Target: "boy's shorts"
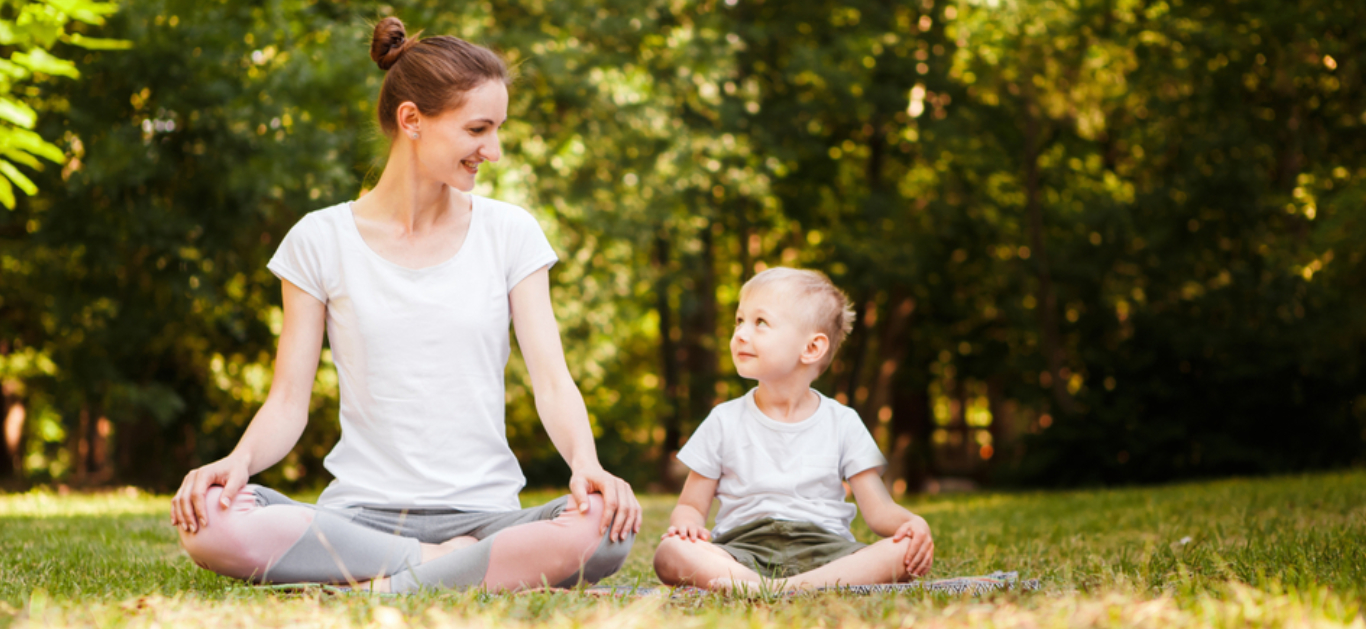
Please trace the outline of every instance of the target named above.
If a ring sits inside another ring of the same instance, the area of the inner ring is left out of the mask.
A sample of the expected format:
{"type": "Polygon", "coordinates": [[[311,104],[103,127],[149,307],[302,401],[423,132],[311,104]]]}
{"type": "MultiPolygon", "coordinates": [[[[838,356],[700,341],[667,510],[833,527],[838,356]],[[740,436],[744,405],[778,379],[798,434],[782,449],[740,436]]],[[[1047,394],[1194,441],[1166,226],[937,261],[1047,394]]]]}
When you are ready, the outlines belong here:
{"type": "Polygon", "coordinates": [[[786,578],[809,571],[856,552],[867,545],[858,542],[850,541],[811,522],[778,520],[771,518],[763,518],[737,527],[717,537],[712,543],[728,553],[740,563],[767,578],[786,578]]]}

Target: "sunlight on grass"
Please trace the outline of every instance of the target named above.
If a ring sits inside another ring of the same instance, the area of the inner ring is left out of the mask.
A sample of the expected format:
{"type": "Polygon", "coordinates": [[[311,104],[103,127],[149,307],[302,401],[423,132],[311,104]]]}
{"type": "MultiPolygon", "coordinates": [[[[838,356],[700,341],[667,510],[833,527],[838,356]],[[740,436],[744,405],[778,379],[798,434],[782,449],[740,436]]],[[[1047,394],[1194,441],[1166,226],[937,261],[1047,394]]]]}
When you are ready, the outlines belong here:
{"type": "Polygon", "coordinates": [[[1161,629],[1194,627],[1365,627],[1359,602],[1321,587],[1308,591],[1266,591],[1231,583],[1215,591],[1192,597],[1118,590],[1093,593],[1043,596],[998,595],[983,599],[819,596],[759,604],[739,604],[726,600],[675,602],[660,594],[632,600],[599,600],[587,595],[534,593],[515,596],[448,595],[439,597],[380,598],[361,596],[333,598],[255,596],[250,593],[224,602],[156,596],[86,607],[59,607],[42,600],[30,605],[17,626],[107,626],[114,620],[126,627],[174,626],[181,627],[266,626],[339,627],[522,627],[636,629],[721,627],[751,629],[803,626],[883,627],[1091,627],[1114,626],[1161,629]]]}
{"type": "MultiPolygon", "coordinates": [[[[1002,592],[978,598],[919,593],[860,596],[833,594],[744,602],[718,597],[607,599],[576,592],[489,595],[478,591],[429,593],[400,597],[270,593],[195,568],[179,549],[166,517],[167,497],[118,493],[62,496],[38,492],[0,498],[0,626],[105,626],[530,627],[629,629],[713,626],[740,629],[777,629],[787,627],[1057,627],[1090,626],[1177,627],[1366,627],[1361,611],[1366,587],[1366,470],[1339,473],[1106,490],[915,497],[906,504],[926,516],[934,529],[937,551],[933,578],[1011,570],[1043,581],[1043,592],[1002,592]]],[[[650,560],[674,502],[673,495],[641,496],[646,525],[622,570],[608,584],[657,586],[650,560]]],[[[524,507],[555,499],[557,491],[524,494],[524,507]]],[[[860,520],[854,532],[863,541],[875,539],[860,520]]]]}
{"type": "Polygon", "coordinates": [[[169,497],[146,494],[130,487],[120,490],[91,494],[76,494],[64,496],[45,490],[36,490],[21,494],[0,494],[0,518],[20,516],[27,517],[55,517],[121,515],[165,515],[169,519],[169,497]]]}

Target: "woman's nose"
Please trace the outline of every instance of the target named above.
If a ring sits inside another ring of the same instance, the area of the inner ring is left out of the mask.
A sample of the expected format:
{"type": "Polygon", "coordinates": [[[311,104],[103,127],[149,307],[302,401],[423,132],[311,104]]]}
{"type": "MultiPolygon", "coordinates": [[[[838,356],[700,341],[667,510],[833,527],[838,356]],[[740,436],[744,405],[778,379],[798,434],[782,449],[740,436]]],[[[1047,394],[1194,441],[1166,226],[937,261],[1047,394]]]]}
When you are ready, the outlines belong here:
{"type": "Polygon", "coordinates": [[[501,157],[501,144],[500,139],[496,131],[493,134],[490,142],[481,147],[480,153],[486,161],[497,162],[501,157]]]}

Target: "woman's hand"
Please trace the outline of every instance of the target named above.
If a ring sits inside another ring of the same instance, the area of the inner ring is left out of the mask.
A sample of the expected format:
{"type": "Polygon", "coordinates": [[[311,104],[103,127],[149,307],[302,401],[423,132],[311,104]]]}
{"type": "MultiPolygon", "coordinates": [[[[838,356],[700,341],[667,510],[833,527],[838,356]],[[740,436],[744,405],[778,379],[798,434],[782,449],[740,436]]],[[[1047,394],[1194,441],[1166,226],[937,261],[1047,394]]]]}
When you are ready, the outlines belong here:
{"type": "Polygon", "coordinates": [[[600,493],[603,497],[605,507],[600,526],[600,534],[612,530],[608,538],[613,541],[623,541],[628,533],[639,533],[642,521],[642,509],[629,483],[599,468],[583,471],[575,471],[569,482],[571,497],[571,508],[576,508],[582,513],[588,510],[588,493],[600,493]]]}
{"type": "Polygon", "coordinates": [[[249,477],[249,465],[243,458],[231,456],[193,470],[188,473],[172,500],[171,509],[171,523],[188,533],[196,533],[202,527],[208,526],[207,517],[208,509],[205,503],[205,494],[211,486],[220,485],[224,487],[220,500],[223,507],[228,507],[236,495],[246,483],[249,477]]]}

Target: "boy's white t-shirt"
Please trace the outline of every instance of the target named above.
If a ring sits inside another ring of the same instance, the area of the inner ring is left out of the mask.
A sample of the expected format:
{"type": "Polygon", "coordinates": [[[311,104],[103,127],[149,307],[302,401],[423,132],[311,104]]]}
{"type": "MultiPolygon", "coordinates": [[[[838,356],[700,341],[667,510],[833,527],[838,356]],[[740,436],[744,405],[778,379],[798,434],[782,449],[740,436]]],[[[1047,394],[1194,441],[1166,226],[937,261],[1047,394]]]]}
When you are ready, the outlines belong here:
{"type": "Polygon", "coordinates": [[[755,404],[753,388],[742,397],[716,406],[677,454],[680,461],[702,476],[718,480],[717,496],[721,503],[713,532],[716,537],[742,524],[764,518],[810,522],[853,541],[849,527],[857,511],[856,505],[846,502],[842,481],[866,470],[887,464],[873,438],[855,411],[817,392],[820,408],[810,417],[798,423],[782,423],[765,416],[755,404]]]}
{"type": "Polygon", "coordinates": [[[341,437],[324,462],[335,478],[318,500],[319,505],[342,507],[362,505],[454,508],[475,511],[502,511],[520,508],[518,494],[526,481],[506,439],[504,373],[509,354],[510,290],[528,275],[558,260],[534,216],[514,205],[474,196],[469,231],[457,255],[435,266],[412,270],[387,261],[369,248],[357,228],[349,202],[306,214],[288,233],[267,268],[325,304],[327,333],[339,380],[341,437]]]}

